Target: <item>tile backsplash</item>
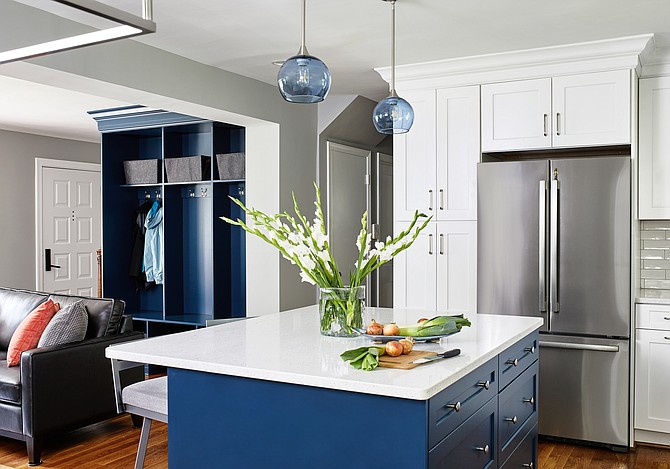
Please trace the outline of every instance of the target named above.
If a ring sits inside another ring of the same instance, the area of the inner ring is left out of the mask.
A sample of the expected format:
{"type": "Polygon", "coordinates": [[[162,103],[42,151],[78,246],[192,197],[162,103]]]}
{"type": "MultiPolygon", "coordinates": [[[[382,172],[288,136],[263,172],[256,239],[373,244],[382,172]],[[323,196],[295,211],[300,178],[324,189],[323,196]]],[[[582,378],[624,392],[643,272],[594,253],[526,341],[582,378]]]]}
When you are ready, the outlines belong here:
{"type": "Polygon", "coordinates": [[[641,288],[652,290],[670,290],[670,220],[665,221],[661,220],[655,220],[653,221],[640,221],[640,228],[641,288]]]}

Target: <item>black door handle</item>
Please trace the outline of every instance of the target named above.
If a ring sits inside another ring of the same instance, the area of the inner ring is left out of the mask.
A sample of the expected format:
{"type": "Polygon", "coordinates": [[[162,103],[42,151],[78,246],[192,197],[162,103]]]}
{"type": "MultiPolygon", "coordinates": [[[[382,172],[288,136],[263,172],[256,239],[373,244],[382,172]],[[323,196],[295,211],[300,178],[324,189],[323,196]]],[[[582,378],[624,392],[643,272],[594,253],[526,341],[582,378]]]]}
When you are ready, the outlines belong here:
{"type": "Polygon", "coordinates": [[[57,269],[61,268],[61,266],[51,264],[51,249],[45,249],[45,270],[50,272],[52,268],[56,268],[57,269]]]}

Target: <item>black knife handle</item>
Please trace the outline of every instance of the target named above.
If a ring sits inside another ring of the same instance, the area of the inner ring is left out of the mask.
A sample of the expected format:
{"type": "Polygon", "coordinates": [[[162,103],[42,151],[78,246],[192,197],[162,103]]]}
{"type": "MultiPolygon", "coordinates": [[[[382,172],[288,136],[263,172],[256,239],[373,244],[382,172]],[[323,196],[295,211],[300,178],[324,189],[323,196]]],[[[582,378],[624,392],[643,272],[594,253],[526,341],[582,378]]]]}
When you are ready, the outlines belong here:
{"type": "Polygon", "coordinates": [[[454,357],[460,355],[461,351],[460,349],[452,349],[439,354],[437,355],[445,358],[449,358],[454,357]]]}

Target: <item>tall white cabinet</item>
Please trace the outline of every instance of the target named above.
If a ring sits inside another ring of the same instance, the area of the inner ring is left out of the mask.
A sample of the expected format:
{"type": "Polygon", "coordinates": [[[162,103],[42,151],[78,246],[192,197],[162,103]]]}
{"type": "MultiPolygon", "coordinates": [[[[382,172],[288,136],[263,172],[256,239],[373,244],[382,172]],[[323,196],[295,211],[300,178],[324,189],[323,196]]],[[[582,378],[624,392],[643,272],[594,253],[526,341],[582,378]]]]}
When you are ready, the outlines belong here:
{"type": "Polygon", "coordinates": [[[411,103],[415,112],[415,121],[410,133],[394,137],[394,217],[396,233],[405,228],[417,210],[434,218],[412,247],[394,258],[394,307],[406,307],[453,313],[476,314],[476,166],[480,156],[479,105],[479,86],[444,88],[402,93],[403,97],[411,103]]]}

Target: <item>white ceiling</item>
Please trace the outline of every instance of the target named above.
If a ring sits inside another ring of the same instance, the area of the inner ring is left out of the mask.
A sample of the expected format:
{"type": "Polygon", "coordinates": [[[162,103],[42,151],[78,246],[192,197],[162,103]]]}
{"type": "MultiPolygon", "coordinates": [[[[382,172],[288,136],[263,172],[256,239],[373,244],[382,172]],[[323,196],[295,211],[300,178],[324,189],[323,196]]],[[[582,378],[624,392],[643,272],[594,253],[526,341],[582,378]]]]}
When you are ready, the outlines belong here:
{"type": "MultiPolygon", "coordinates": [[[[397,64],[405,64],[651,33],[656,34],[656,47],[670,47],[670,0],[470,0],[397,0],[397,64]]],[[[284,59],[297,53],[300,43],[300,0],[154,0],[154,13],[157,32],[136,40],[201,62],[274,85],[278,69],[270,62],[284,59]]],[[[390,4],[381,0],[308,0],[307,5],[307,45],[309,52],[323,60],[331,70],[333,81],[331,93],[339,95],[361,95],[377,101],[386,95],[388,86],[373,69],[390,65],[390,4]]],[[[57,122],[65,136],[90,140],[96,129],[80,111],[117,104],[94,97],[69,92],[62,96],[58,90],[45,88],[35,91],[28,84],[2,80],[0,84],[4,96],[0,108],[0,127],[39,133],[43,129],[53,135],[60,131],[44,121],[57,122]],[[14,108],[41,108],[40,112],[17,114],[3,108],[14,108]],[[87,119],[84,131],[77,124],[78,120],[87,119]],[[48,118],[42,111],[48,103],[50,111],[48,118]]],[[[107,4],[140,15],[141,0],[106,0],[107,4]]],[[[24,3],[39,5],[40,0],[18,0],[24,3]]],[[[69,18],[80,20],[80,16],[73,14],[69,18]]]]}

